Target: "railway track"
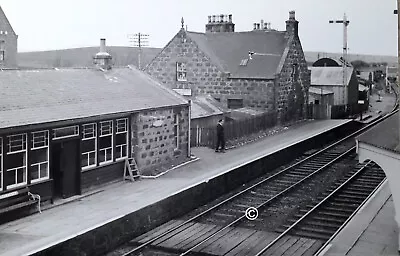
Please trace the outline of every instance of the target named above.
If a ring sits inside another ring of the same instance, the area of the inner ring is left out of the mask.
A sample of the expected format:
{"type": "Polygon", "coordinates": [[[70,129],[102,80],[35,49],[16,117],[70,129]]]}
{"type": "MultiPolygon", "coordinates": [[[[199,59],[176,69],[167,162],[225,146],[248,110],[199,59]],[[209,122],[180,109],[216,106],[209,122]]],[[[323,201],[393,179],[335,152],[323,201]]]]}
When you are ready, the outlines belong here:
{"type": "Polygon", "coordinates": [[[298,255],[312,255],[322,247],[345,223],[381,182],[385,177],[384,172],[375,166],[364,166],[357,164],[354,158],[355,154],[354,137],[361,132],[357,132],[252,185],[190,218],[173,220],[145,234],[134,239],[115,251],[106,255],[246,255],[296,255],[302,251],[307,254],[298,255]],[[329,187],[314,200],[309,201],[295,214],[288,218],[286,223],[274,229],[267,229],[256,223],[264,223],[269,212],[289,196],[296,196],[305,197],[306,188],[312,188],[324,174],[333,169],[342,162],[353,163],[354,168],[344,173],[341,178],[332,182],[329,187]],[[254,207],[261,213],[259,218],[251,222],[253,226],[249,229],[249,221],[243,213],[250,207],[254,207]],[[152,254],[151,250],[162,250],[152,254]]]}

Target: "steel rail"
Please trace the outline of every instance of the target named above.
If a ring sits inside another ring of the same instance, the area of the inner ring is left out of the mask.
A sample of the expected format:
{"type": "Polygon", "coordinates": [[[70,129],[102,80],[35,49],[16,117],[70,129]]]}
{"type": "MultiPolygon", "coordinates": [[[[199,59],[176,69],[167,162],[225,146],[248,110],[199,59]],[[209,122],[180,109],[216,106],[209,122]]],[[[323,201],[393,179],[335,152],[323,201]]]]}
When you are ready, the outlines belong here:
{"type": "MultiPolygon", "coordinates": [[[[295,187],[296,187],[312,177],[316,174],[325,169],[333,164],[338,160],[346,156],[350,153],[356,148],[352,146],[352,148],[343,153],[332,160],[323,166],[319,168],[302,179],[285,189],[271,198],[261,204],[255,208],[259,209],[270,203],[278,198],[287,192],[295,187]]],[[[247,216],[244,214],[224,227],[194,246],[188,249],[183,253],[179,255],[182,256],[186,255],[191,252],[191,251],[204,243],[224,230],[235,224],[247,216]]]]}
{"type": "Polygon", "coordinates": [[[127,256],[149,245],[155,241],[189,223],[228,202],[246,192],[266,182],[271,180],[277,176],[293,168],[314,157],[328,150],[349,139],[354,137],[367,130],[371,127],[398,112],[398,109],[390,113],[375,120],[369,124],[362,128],[339,140],[335,142],[305,158],[268,177],[245,189],[215,205],[178,225],[177,226],[162,233],[148,241],[129,251],[123,254],[122,256],[127,256]]]}
{"type": "Polygon", "coordinates": [[[368,164],[369,164],[373,161],[369,161],[355,173],[350,177],[343,183],[333,191],[316,205],[306,213],[299,219],[283,232],[266,246],[258,252],[255,256],[259,256],[275,244],[283,237],[295,227],[303,220],[307,217],[317,209],[319,209],[320,206],[326,202],[334,195],[350,182],[364,170],[368,164]]]}

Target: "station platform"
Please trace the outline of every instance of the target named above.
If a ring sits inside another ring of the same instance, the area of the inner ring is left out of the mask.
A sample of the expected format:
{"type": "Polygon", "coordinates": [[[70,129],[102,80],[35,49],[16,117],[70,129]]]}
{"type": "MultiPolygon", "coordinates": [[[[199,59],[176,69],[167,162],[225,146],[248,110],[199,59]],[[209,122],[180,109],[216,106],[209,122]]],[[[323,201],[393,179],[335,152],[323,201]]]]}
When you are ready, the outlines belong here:
{"type": "Polygon", "coordinates": [[[279,133],[264,138],[246,145],[229,150],[224,153],[215,153],[213,149],[207,148],[192,148],[192,153],[200,159],[175,169],[155,179],[145,179],[135,182],[119,182],[111,184],[91,193],[75,197],[71,200],[67,200],[54,207],[48,209],[36,214],[4,224],[0,226],[0,255],[17,256],[33,254],[102,226],[152,204],[199,184],[210,180],[214,177],[227,173],[239,166],[275,152],[353,121],[351,120],[316,120],[312,121],[306,121],[292,126],[279,133]]]}
{"type": "Polygon", "coordinates": [[[318,256],[378,256],[399,255],[398,250],[398,230],[395,218],[395,210],[388,182],[387,180],[375,194],[360,210],[343,229],[326,247],[318,256]]]}

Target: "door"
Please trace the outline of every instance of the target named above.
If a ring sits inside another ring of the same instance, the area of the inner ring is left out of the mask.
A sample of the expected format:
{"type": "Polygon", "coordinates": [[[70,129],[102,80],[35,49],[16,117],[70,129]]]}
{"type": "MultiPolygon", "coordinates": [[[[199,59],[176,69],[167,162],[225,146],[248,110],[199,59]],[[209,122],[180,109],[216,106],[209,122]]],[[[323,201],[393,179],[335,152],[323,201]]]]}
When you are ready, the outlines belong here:
{"type": "Polygon", "coordinates": [[[79,149],[79,144],[80,140],[70,140],[66,141],[60,142],[55,143],[52,147],[53,154],[52,155],[53,165],[52,163],[54,182],[54,189],[55,197],[59,197],[66,198],[80,193],[80,186],[79,149]]]}

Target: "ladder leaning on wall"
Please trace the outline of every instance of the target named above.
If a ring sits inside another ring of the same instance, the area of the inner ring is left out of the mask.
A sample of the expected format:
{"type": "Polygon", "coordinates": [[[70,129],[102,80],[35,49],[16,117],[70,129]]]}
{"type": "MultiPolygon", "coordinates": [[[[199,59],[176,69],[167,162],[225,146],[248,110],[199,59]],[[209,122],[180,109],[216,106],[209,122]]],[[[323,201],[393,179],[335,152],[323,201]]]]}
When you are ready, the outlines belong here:
{"type": "Polygon", "coordinates": [[[139,170],[137,166],[137,164],[134,158],[127,158],[125,159],[124,170],[124,174],[123,178],[124,182],[126,180],[136,181],[135,180],[140,178],[140,175],[139,170]]]}

